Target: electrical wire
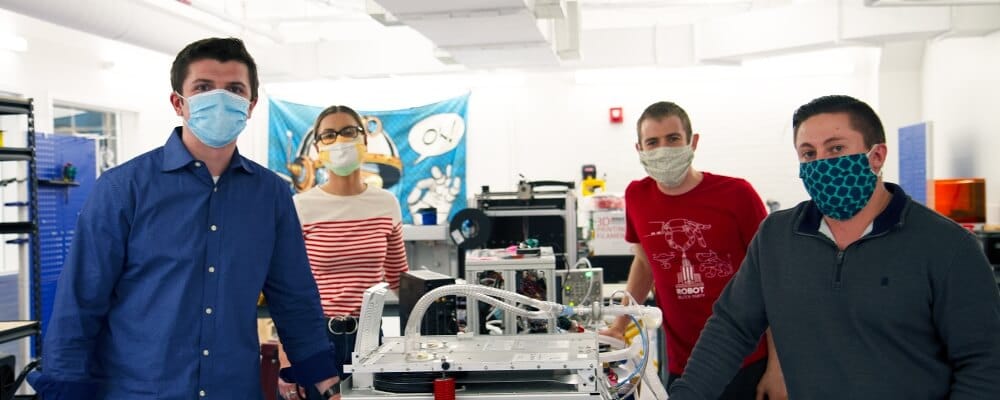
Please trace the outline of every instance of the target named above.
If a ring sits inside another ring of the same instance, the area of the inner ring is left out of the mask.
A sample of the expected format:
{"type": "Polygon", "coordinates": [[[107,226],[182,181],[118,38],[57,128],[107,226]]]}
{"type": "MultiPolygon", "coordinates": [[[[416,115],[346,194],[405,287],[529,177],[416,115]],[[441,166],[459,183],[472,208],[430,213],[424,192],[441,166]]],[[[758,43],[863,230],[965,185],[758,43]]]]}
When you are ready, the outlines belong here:
{"type": "Polygon", "coordinates": [[[642,346],[643,357],[634,370],[625,378],[620,380],[614,389],[619,389],[627,383],[631,381],[636,375],[641,376],[645,371],[649,356],[649,346],[648,337],[645,330],[634,316],[630,315],[628,316],[639,329],[640,338],[642,346]]]}
{"type": "MultiPolygon", "coordinates": [[[[656,400],[660,400],[661,398],[658,392],[655,388],[655,384],[651,383],[654,378],[657,385],[658,383],[662,388],[662,382],[660,382],[658,377],[655,375],[655,371],[651,371],[653,374],[644,373],[642,377],[640,377],[640,381],[644,386],[644,390],[648,388],[648,393],[656,400]]],[[[668,397],[665,392],[665,388],[663,388],[664,392],[664,396],[663,399],[666,400],[668,397]]]]}
{"type": "MultiPolygon", "coordinates": [[[[623,291],[624,295],[630,300],[630,304],[636,306],[642,306],[642,303],[640,303],[633,297],[631,293],[626,290],[627,291],[623,291]]],[[[627,304],[622,303],[623,306],[627,304]]]]}
{"type": "MultiPolygon", "coordinates": [[[[479,279],[479,284],[486,286],[502,289],[504,280],[501,274],[495,271],[485,271],[483,277],[479,279]]],[[[488,323],[493,320],[498,320],[502,317],[502,313],[498,312],[497,306],[491,306],[485,314],[485,323],[488,323]]],[[[488,325],[486,327],[487,331],[491,332],[488,325]]],[[[478,307],[478,303],[474,306],[478,307]]]]}
{"type": "Polygon", "coordinates": [[[25,182],[28,180],[25,178],[10,178],[8,179],[4,179],[0,180],[0,187],[6,186],[10,184],[11,183],[20,183],[25,182]]]}
{"type": "MultiPolygon", "coordinates": [[[[606,393],[608,398],[614,400],[618,400],[627,398],[635,393],[638,385],[630,383],[632,379],[638,376],[640,383],[645,373],[649,355],[649,338],[644,328],[642,328],[635,316],[629,315],[628,316],[638,329],[640,337],[639,340],[642,347],[643,357],[638,363],[635,363],[635,369],[631,371],[625,378],[619,379],[618,384],[613,386],[605,379],[599,380],[603,389],[607,392],[602,392],[602,396],[606,393]],[[620,391],[625,388],[629,389],[623,393],[620,391]]],[[[628,347],[626,343],[610,337],[603,337],[598,340],[611,345],[613,347],[628,347]]],[[[609,306],[613,305],[613,299],[615,294],[622,292],[628,297],[632,297],[627,291],[617,291],[612,294],[612,300],[609,301],[609,306]]]]}
{"type": "MultiPolygon", "coordinates": [[[[560,316],[592,312],[589,307],[569,307],[536,299],[520,294],[486,286],[472,285],[450,285],[438,288],[426,294],[415,305],[407,327],[405,348],[407,352],[416,345],[415,338],[419,337],[420,319],[429,303],[429,299],[451,294],[465,296],[469,303],[481,302],[494,305],[498,310],[513,312],[523,319],[550,319],[560,316]],[[538,311],[533,311],[526,308],[532,308],[538,311]]],[[[619,355],[626,359],[625,364],[614,364],[621,366],[622,373],[628,373],[613,386],[606,376],[598,381],[601,387],[602,398],[621,399],[637,392],[637,387],[645,381],[650,385],[647,375],[650,358],[650,337],[643,322],[655,327],[660,325],[659,311],[640,305],[628,291],[622,291],[621,305],[615,305],[612,299],[605,311],[615,315],[626,315],[637,328],[639,343],[632,342],[631,349],[619,355]],[[630,299],[631,305],[625,306],[625,298],[630,299]],[[642,351],[642,356],[637,358],[636,351],[642,351]]],[[[616,363],[623,358],[607,358],[598,356],[603,361],[616,363]]],[[[624,347],[625,343],[617,340],[609,342],[624,347]]],[[[495,330],[497,321],[489,323],[495,330]]],[[[600,342],[608,342],[599,338],[600,342]]]]}
{"type": "Polygon", "coordinates": [[[596,279],[591,278],[590,280],[590,284],[587,291],[585,295],[581,301],[581,305],[586,305],[590,303],[588,301],[593,291],[593,289],[596,285],[595,286],[596,279]]]}
{"type": "Polygon", "coordinates": [[[623,294],[622,300],[620,301],[620,305],[624,306],[628,305],[624,301],[625,297],[626,298],[630,299],[630,304],[637,306],[642,306],[642,304],[637,302],[633,296],[626,290],[619,290],[612,292],[609,297],[608,306],[613,305],[614,299],[619,293],[623,294]]]}
{"type": "MultiPolygon", "coordinates": [[[[595,279],[591,279],[590,284],[586,293],[580,303],[581,305],[585,305],[589,304],[589,299],[592,293],[595,286],[595,279]]],[[[580,264],[586,264],[588,269],[593,269],[591,262],[586,257],[582,257],[575,263],[574,269],[580,269],[580,264]]]]}
{"type": "Polygon", "coordinates": [[[503,331],[501,327],[503,321],[499,320],[495,320],[491,321],[486,321],[485,325],[488,332],[493,335],[502,335],[503,331]]]}
{"type": "Polygon", "coordinates": [[[26,379],[28,374],[33,370],[40,367],[41,359],[37,359],[32,361],[27,364],[16,378],[11,387],[11,393],[16,393],[19,387],[23,384],[26,379]]]}

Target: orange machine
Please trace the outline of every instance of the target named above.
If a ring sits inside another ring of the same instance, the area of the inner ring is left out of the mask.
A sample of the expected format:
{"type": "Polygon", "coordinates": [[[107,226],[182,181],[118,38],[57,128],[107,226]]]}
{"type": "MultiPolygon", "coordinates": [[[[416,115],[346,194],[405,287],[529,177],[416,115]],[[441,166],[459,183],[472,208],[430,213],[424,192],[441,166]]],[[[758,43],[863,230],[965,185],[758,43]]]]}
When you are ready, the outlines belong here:
{"type": "Polygon", "coordinates": [[[934,179],[933,184],[933,206],[935,210],[959,223],[968,224],[980,224],[986,222],[986,193],[985,178],[963,178],[961,179],[934,179]]]}

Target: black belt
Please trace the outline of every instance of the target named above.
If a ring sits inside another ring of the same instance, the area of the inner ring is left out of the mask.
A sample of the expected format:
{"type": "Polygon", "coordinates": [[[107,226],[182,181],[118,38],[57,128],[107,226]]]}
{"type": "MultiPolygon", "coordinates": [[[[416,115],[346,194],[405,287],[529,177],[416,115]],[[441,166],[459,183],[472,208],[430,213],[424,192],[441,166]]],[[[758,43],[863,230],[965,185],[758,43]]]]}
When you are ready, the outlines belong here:
{"type": "Polygon", "coordinates": [[[327,317],[327,326],[329,333],[336,335],[348,334],[355,334],[358,329],[358,318],[354,316],[349,315],[345,316],[327,317]]]}

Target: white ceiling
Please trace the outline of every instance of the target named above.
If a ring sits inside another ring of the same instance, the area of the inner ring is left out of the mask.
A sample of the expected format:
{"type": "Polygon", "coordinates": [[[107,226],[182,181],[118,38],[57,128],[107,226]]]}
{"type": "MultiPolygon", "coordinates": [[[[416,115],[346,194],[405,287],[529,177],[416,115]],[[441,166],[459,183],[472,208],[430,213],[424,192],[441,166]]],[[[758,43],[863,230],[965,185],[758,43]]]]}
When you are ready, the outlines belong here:
{"type": "Polygon", "coordinates": [[[981,35],[1000,30],[1000,0],[422,0],[88,0],[2,0],[0,7],[50,22],[170,54],[200,37],[236,35],[245,39],[260,64],[261,76],[271,81],[302,81],[311,79],[436,73],[460,70],[489,70],[497,68],[591,68],[632,66],[692,66],[719,63],[736,63],[755,57],[850,44],[879,45],[888,41],[926,39],[944,36],[981,35]]]}
{"type": "MultiPolygon", "coordinates": [[[[227,15],[230,19],[242,21],[258,29],[269,31],[290,43],[345,40],[353,37],[385,35],[386,30],[409,29],[405,26],[387,27],[373,20],[367,11],[365,0],[191,0],[191,5],[198,10],[210,14],[227,15]]],[[[582,14],[582,30],[686,24],[694,23],[707,18],[744,12],[756,9],[791,4],[791,0],[579,0],[582,14]]],[[[434,5],[450,2],[414,0],[374,0],[377,5],[392,4],[401,6],[400,10],[410,13],[423,13],[446,12],[448,8],[434,5]]],[[[457,0],[449,3],[465,4],[470,8],[482,10],[508,8],[514,3],[524,4],[533,0],[457,0]]]]}

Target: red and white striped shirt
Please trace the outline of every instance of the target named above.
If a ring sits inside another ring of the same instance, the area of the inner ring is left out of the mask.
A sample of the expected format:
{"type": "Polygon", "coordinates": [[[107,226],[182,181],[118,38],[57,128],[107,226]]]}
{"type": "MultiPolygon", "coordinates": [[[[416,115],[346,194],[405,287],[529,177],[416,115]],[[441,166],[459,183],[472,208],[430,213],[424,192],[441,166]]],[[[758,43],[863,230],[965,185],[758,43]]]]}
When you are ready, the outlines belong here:
{"type": "Polygon", "coordinates": [[[408,269],[402,233],[401,214],[399,203],[391,193],[383,189],[370,186],[359,195],[349,196],[332,195],[316,187],[294,197],[297,212],[302,225],[303,234],[311,268],[319,290],[322,306],[326,316],[359,315],[364,290],[383,281],[388,282],[392,289],[398,289],[400,275],[408,269]]]}

